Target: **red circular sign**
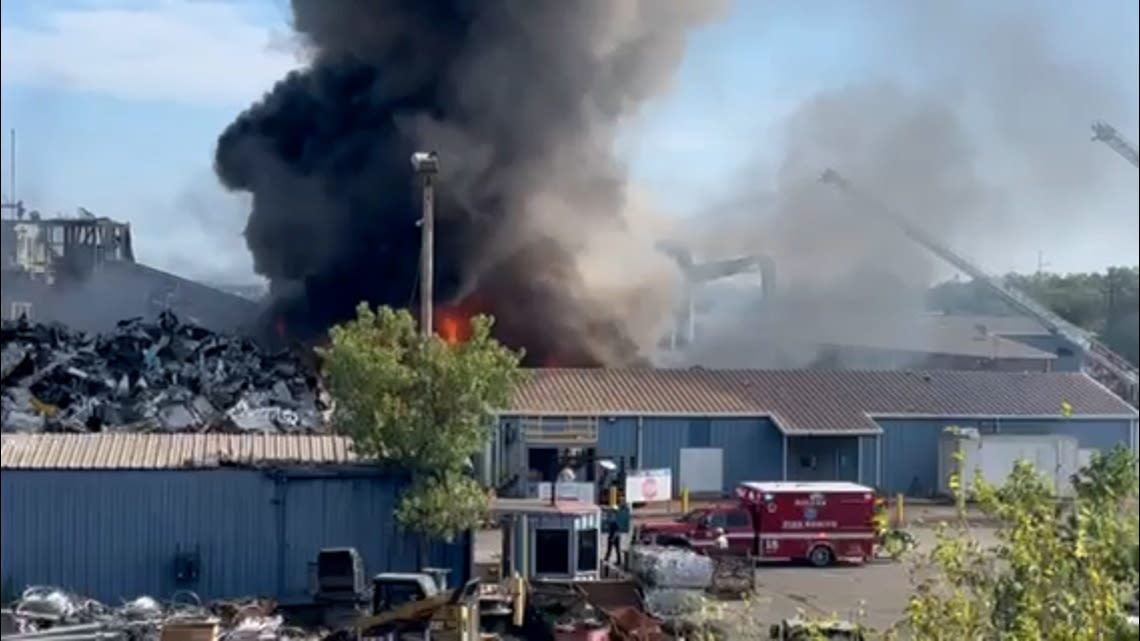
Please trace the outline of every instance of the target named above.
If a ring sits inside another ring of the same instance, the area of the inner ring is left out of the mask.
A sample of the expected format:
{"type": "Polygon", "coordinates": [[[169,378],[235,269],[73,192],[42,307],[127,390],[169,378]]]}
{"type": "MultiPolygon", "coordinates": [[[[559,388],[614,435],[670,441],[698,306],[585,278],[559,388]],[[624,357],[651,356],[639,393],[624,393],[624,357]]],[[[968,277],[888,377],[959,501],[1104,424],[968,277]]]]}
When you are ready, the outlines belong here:
{"type": "Polygon", "coordinates": [[[651,477],[648,477],[643,480],[642,487],[642,491],[643,499],[650,500],[657,496],[657,482],[655,478],[651,477]]]}

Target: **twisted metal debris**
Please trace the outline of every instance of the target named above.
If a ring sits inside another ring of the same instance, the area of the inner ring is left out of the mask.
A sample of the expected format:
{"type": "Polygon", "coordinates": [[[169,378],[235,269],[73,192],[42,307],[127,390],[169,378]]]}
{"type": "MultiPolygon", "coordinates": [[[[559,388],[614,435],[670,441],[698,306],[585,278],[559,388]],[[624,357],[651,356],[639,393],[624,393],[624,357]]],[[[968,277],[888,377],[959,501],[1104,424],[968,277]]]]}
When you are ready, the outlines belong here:
{"type": "Polygon", "coordinates": [[[216,626],[218,641],[259,641],[265,639],[289,639],[297,641],[322,638],[318,635],[285,625],[281,616],[274,614],[274,603],[262,600],[224,601],[203,605],[195,594],[187,592],[179,593],[169,603],[162,603],[148,596],[141,596],[118,607],[110,607],[97,601],[87,599],[58,588],[37,586],[26,589],[10,610],[5,610],[3,641],[93,641],[97,639],[120,641],[159,641],[165,628],[190,625],[216,626]]]}
{"type": "Polygon", "coordinates": [[[312,432],[321,431],[329,404],[314,373],[289,352],[265,353],[252,340],[214,333],[194,325],[181,322],[167,311],[151,324],[138,319],[121,321],[114,332],[92,336],[57,325],[40,325],[23,320],[2,323],[0,357],[3,404],[2,421],[3,432],[58,431],[223,431],[312,432]]]}

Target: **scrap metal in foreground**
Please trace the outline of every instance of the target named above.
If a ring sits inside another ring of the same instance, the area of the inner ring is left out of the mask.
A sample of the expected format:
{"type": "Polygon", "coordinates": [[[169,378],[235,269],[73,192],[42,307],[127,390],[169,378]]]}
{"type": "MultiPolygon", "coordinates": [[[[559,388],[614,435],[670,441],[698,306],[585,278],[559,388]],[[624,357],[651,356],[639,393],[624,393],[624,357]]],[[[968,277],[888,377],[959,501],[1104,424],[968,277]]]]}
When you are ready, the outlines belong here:
{"type": "Polygon", "coordinates": [[[289,352],[267,353],[249,339],[219,334],[182,321],[165,311],[154,324],[135,319],[121,321],[114,332],[95,336],[69,330],[61,325],[41,325],[22,320],[3,323],[0,345],[2,357],[3,409],[3,432],[195,431],[320,432],[329,403],[321,391],[316,375],[289,352]]]}

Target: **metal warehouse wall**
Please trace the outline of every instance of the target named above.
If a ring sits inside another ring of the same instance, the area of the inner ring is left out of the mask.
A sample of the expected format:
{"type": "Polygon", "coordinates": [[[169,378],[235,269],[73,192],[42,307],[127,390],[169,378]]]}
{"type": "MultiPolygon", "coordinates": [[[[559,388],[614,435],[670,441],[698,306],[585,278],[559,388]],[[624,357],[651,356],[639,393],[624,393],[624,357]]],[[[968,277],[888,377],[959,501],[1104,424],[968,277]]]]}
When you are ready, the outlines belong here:
{"type": "Polygon", "coordinates": [[[949,425],[978,428],[983,433],[1071,435],[1077,437],[1080,448],[1107,450],[1117,444],[1136,449],[1136,421],[1075,419],[1037,420],[1006,419],[982,421],[974,419],[881,419],[877,421],[883,428],[881,453],[882,459],[882,490],[891,493],[901,492],[913,496],[933,496],[937,491],[938,444],[942,431],[949,425]]]}
{"type": "Polygon", "coordinates": [[[861,445],[859,437],[820,437],[809,436],[788,438],[788,458],[787,481],[840,481],[861,482],[861,445]]]}
{"type": "MultiPolygon", "coordinates": [[[[637,419],[632,417],[620,417],[622,418],[605,419],[599,422],[598,441],[597,446],[600,454],[609,457],[622,457],[627,459],[638,456],[637,419]]],[[[635,461],[637,467],[644,467],[642,460],[635,461]]]]}
{"type": "MultiPolygon", "coordinates": [[[[597,452],[599,456],[633,458],[640,469],[669,468],[673,471],[674,493],[679,492],[679,462],[681,449],[690,447],[721,448],[723,452],[724,491],[729,491],[740,481],[783,479],[783,435],[767,418],[657,417],[602,417],[598,424],[597,452]]],[[[502,429],[493,446],[501,454],[492,457],[497,465],[503,466],[497,475],[500,481],[511,475],[512,466],[526,459],[518,448],[526,446],[516,443],[507,446],[502,440],[502,429]]],[[[500,424],[517,424],[518,416],[503,416],[500,424]]]]}
{"type": "Polygon", "coordinates": [[[1052,371],[1064,371],[1075,372],[1080,371],[1083,365],[1083,353],[1079,348],[1057,335],[1049,334],[1033,335],[1011,335],[1005,337],[1010,339],[1058,356],[1052,363],[1052,371]]]}
{"type": "Polygon", "coordinates": [[[788,438],[787,481],[849,481],[874,486],[878,483],[878,436],[874,435],[859,436],[805,436],[788,438]],[[815,457],[815,469],[806,466],[803,457],[815,457]]]}
{"type": "Polygon", "coordinates": [[[859,482],[866,485],[877,487],[880,482],[879,474],[880,436],[876,435],[859,436],[860,473],[859,482]]]}
{"type": "MultiPolygon", "coordinates": [[[[417,544],[414,536],[396,533],[393,512],[402,483],[377,471],[301,472],[273,475],[255,470],[80,471],[5,470],[0,477],[2,498],[0,578],[18,585],[41,584],[59,585],[110,603],[143,594],[166,598],[178,590],[189,589],[208,599],[258,595],[287,601],[307,599],[310,589],[310,565],[322,547],[355,547],[362,553],[369,576],[381,571],[416,571],[417,544]],[[179,584],[174,577],[174,557],[188,552],[200,554],[200,580],[195,584],[179,584]]],[[[472,559],[471,538],[467,535],[454,544],[432,543],[423,566],[451,567],[449,581],[454,584],[469,578],[472,559]]]]}
{"type": "Polygon", "coordinates": [[[742,481],[776,479],[783,479],[783,435],[770,420],[762,418],[668,418],[647,417],[643,419],[642,434],[643,461],[638,464],[644,468],[669,468],[673,469],[674,492],[679,492],[680,469],[680,449],[694,447],[721,448],[723,452],[723,490],[728,492],[742,481]]]}

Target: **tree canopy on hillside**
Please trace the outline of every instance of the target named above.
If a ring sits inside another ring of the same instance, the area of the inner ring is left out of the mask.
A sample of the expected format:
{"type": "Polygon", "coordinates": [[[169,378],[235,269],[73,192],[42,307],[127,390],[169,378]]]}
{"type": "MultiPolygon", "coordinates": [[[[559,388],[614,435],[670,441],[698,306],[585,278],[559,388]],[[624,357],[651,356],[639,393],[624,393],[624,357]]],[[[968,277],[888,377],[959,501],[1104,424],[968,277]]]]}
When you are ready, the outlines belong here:
{"type": "MultiPolygon", "coordinates": [[[[1111,267],[1104,272],[1063,274],[1043,272],[1029,275],[1011,274],[1005,277],[1008,283],[1022,290],[1069,322],[1097,334],[1106,345],[1135,364],[1140,363],[1140,293],[1140,267],[1111,267]]],[[[932,309],[950,314],[1008,315],[1019,313],[983,284],[972,281],[951,281],[932,287],[929,303],[932,309]]]]}

